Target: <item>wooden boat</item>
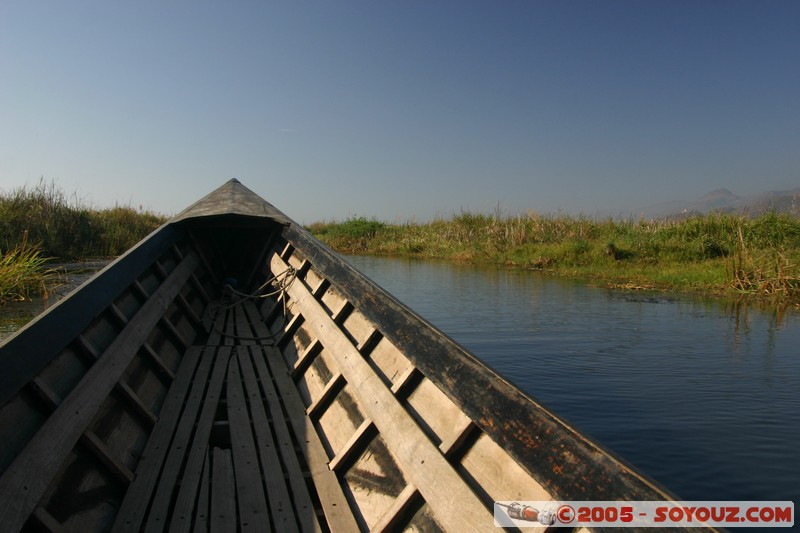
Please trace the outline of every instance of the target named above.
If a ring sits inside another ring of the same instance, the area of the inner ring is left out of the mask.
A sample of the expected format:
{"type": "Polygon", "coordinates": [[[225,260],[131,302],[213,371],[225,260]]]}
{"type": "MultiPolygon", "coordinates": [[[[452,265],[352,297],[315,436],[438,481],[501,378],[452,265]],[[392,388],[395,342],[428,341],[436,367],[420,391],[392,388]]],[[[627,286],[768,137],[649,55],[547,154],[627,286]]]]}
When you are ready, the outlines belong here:
{"type": "Polygon", "coordinates": [[[672,500],[670,493],[524,394],[338,257],[300,226],[233,179],[174,218],[0,347],[0,530],[93,531],[290,531],[493,530],[494,500],[672,500]]]}

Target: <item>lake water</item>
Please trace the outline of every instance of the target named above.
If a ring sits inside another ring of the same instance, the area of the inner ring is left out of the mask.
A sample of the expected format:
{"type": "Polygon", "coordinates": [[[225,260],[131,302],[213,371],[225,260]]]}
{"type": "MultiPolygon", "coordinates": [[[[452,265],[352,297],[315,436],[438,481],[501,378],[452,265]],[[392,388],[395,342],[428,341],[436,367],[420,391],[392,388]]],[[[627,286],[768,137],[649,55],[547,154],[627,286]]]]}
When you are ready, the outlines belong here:
{"type": "Polygon", "coordinates": [[[782,314],[745,305],[671,296],[612,291],[523,271],[480,268],[448,262],[359,256],[347,258],[352,264],[535,399],[559,414],[686,500],[800,500],[800,312],[782,314]]]}

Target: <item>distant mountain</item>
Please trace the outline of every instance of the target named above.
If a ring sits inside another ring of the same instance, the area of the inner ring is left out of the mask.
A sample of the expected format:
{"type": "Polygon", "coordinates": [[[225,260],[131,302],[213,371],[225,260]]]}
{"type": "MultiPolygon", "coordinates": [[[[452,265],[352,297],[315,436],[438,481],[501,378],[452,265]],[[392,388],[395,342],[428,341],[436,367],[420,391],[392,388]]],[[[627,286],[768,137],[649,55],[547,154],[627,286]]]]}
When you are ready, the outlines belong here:
{"type": "Polygon", "coordinates": [[[697,200],[684,202],[667,202],[651,206],[641,210],[646,216],[657,218],[682,218],[697,214],[704,214],[715,212],[752,215],[757,216],[770,211],[800,215],[800,187],[785,191],[771,191],[745,197],[741,197],[724,188],[719,189],[709,192],[697,200]]]}
{"type": "Polygon", "coordinates": [[[698,210],[702,209],[706,211],[715,210],[726,210],[736,205],[743,199],[736,195],[729,190],[724,188],[721,188],[708,193],[695,202],[698,206],[698,210]]]}

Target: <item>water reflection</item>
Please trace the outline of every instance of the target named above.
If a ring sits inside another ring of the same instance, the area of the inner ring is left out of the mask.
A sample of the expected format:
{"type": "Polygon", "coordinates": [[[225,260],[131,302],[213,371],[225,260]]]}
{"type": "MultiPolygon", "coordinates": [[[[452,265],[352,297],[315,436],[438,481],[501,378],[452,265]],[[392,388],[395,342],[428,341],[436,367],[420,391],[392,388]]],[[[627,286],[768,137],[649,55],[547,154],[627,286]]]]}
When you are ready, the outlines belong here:
{"type": "Polygon", "coordinates": [[[624,293],[539,275],[530,272],[479,268],[446,262],[352,256],[351,261],[373,279],[525,391],[688,500],[757,499],[796,500],[800,493],[800,451],[800,349],[800,318],[797,313],[765,309],[746,302],[721,302],[656,294],[624,293]]]}

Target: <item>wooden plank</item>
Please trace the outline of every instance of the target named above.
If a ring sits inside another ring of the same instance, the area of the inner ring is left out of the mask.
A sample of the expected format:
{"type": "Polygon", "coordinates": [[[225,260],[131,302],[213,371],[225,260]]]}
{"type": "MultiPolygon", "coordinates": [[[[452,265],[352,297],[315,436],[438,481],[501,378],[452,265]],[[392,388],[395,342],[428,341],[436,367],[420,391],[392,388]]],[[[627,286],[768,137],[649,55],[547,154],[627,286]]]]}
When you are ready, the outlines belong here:
{"type": "Polygon", "coordinates": [[[43,507],[39,506],[34,511],[32,515],[38,526],[41,531],[45,531],[49,533],[59,533],[64,530],[63,526],[43,507]]]}
{"type": "MultiPolygon", "coordinates": [[[[240,351],[238,355],[251,410],[251,414],[265,486],[273,522],[277,531],[297,531],[297,521],[293,512],[292,501],[275,443],[275,439],[271,430],[252,362],[250,353],[240,351]]],[[[319,525],[313,512],[313,505],[307,490],[299,490],[294,496],[296,508],[305,511],[313,521],[305,531],[320,531],[319,525]]],[[[296,475],[300,483],[298,489],[305,489],[299,465],[296,465],[296,475]]],[[[259,348],[251,347],[252,357],[264,357],[259,348]]]]}
{"type": "Polygon", "coordinates": [[[96,414],[100,406],[119,380],[144,341],[183,285],[198,261],[194,256],[188,256],[144,305],[77,385],[35,435],[6,471],[0,481],[0,499],[6,503],[0,511],[0,522],[9,530],[20,529],[34,509],[71,450],[96,414]],[[37,472],[37,476],[31,476],[30,472],[37,472]]]}
{"type": "Polygon", "coordinates": [[[207,345],[212,346],[219,346],[222,342],[222,335],[224,331],[225,321],[228,312],[222,308],[222,304],[221,301],[211,305],[217,306],[216,316],[214,317],[212,326],[210,330],[207,345]]]}
{"type": "Polygon", "coordinates": [[[390,388],[391,392],[396,395],[400,396],[404,390],[413,380],[412,378],[416,375],[418,371],[415,366],[409,365],[405,370],[394,382],[390,388]]]}
{"type": "MultiPolygon", "coordinates": [[[[259,441],[269,448],[269,453],[262,452],[262,462],[274,518],[276,508],[285,510],[280,519],[285,522],[290,521],[284,516],[291,512],[291,505],[283,504],[285,496],[279,487],[270,488],[270,482],[279,485],[278,476],[279,471],[282,478],[285,474],[296,514],[301,530],[317,532],[322,530],[317,519],[305,479],[292,443],[292,438],[280,405],[280,400],[264,360],[265,355],[261,347],[250,346],[250,353],[255,374],[248,369],[244,376],[257,376],[257,381],[249,379],[245,382],[251,395],[251,405],[266,406],[259,401],[262,395],[272,418],[275,434],[271,435],[268,423],[264,423],[266,415],[261,419],[260,410],[254,409],[254,424],[257,430],[265,432],[259,441]],[[277,455],[279,452],[286,470],[281,472],[280,460],[277,455]],[[257,385],[261,386],[260,392],[257,385]]],[[[242,304],[242,308],[252,324],[254,333],[258,335],[267,330],[254,303],[249,301],[242,304]]],[[[243,358],[243,362],[249,363],[251,359],[243,358]]]]}
{"type": "Polygon", "coordinates": [[[210,515],[210,460],[207,452],[204,457],[203,470],[202,469],[200,488],[195,510],[195,518],[193,526],[193,533],[206,533],[208,530],[208,522],[210,515]]]}
{"type": "Polygon", "coordinates": [[[124,382],[120,381],[115,388],[131,407],[133,411],[139,415],[145,422],[151,426],[155,425],[158,419],[158,416],[150,410],[150,408],[144,404],[140,397],[124,382]]]}
{"type": "MultiPolygon", "coordinates": [[[[169,446],[176,428],[191,385],[198,382],[193,379],[202,355],[202,348],[193,346],[184,356],[173,384],[169,391],[162,408],[159,419],[154,428],[143,452],[142,457],[136,469],[136,478],[129,487],[115,520],[112,531],[138,531],[152,496],[164,460],[169,450],[169,446]]],[[[199,375],[207,374],[207,369],[199,368],[199,375]]],[[[206,359],[205,367],[210,364],[210,360],[206,359]]]]}
{"type": "Polygon", "coordinates": [[[250,418],[242,382],[242,378],[238,358],[242,356],[247,357],[247,347],[237,346],[237,356],[231,360],[228,368],[227,391],[227,403],[228,419],[230,424],[231,448],[238,506],[238,519],[242,532],[257,531],[271,531],[265,494],[262,485],[261,475],[255,441],[250,424],[250,418]]]}
{"type": "Polygon", "coordinates": [[[175,339],[178,341],[184,350],[190,346],[191,346],[191,343],[185,339],[183,335],[176,327],[169,318],[163,315],[161,322],[175,339]]]}
{"type": "MultiPolygon", "coordinates": [[[[80,440],[110,471],[114,476],[124,484],[127,485],[133,481],[134,475],[127,466],[123,463],[113,454],[105,443],[92,431],[88,430],[82,435],[80,440]]],[[[51,410],[55,410],[62,400],[41,378],[37,377],[30,384],[34,391],[48,406],[51,410]]]]}
{"type": "MultiPolygon", "coordinates": [[[[382,437],[402,467],[404,472],[421,493],[443,527],[459,531],[483,530],[494,521],[492,514],[443,456],[436,445],[428,438],[394,395],[314,297],[303,283],[294,283],[287,289],[299,313],[303,314],[316,335],[336,359],[339,369],[349,383],[355,384],[352,391],[359,396],[361,405],[377,427],[382,437]],[[456,508],[462,510],[454,514],[456,508]]],[[[286,263],[279,257],[273,256],[271,262],[272,271],[281,270],[286,263]]]]}
{"type": "Polygon", "coordinates": [[[235,328],[234,311],[229,306],[225,311],[226,317],[226,321],[225,326],[223,330],[224,332],[221,343],[224,346],[233,346],[235,342],[234,338],[236,333],[235,328]]]}
{"type": "Polygon", "coordinates": [[[160,356],[147,342],[142,345],[142,350],[155,365],[158,372],[167,377],[171,380],[175,380],[175,373],[168,367],[166,365],[163,360],[160,356]]]}
{"type": "Polygon", "coordinates": [[[346,382],[341,372],[337,371],[329,380],[328,382],[320,393],[317,399],[308,406],[305,411],[307,416],[311,417],[313,419],[318,417],[319,411],[323,409],[341,390],[345,386],[346,382]]]}
{"type": "Polygon", "coordinates": [[[394,503],[380,518],[371,528],[371,532],[382,533],[386,533],[399,530],[400,522],[404,516],[419,497],[419,492],[413,484],[408,484],[397,497],[394,503]]]}
{"type": "Polygon", "coordinates": [[[108,447],[93,431],[88,431],[81,437],[81,442],[89,448],[92,452],[109,471],[120,481],[126,486],[132,482],[135,478],[134,474],[108,447]]]}
{"type": "Polygon", "coordinates": [[[375,427],[371,420],[365,419],[351,437],[344,445],[338,454],[330,461],[329,466],[330,470],[338,471],[341,466],[349,462],[358,452],[362,451],[362,446],[372,439],[376,432],[375,427]]]}
{"type": "Polygon", "coordinates": [[[303,351],[295,362],[291,371],[291,375],[293,379],[296,379],[298,375],[302,374],[311,363],[315,356],[322,348],[322,346],[318,339],[314,339],[303,351]]]}
{"type": "MultiPolygon", "coordinates": [[[[274,346],[262,346],[264,358],[254,357],[255,367],[260,376],[276,430],[280,432],[278,439],[281,445],[280,450],[284,461],[297,461],[275,390],[270,390],[272,386],[272,376],[285,406],[289,421],[300,444],[327,521],[331,531],[358,531],[358,525],[352,513],[337,476],[328,466],[328,457],[311,420],[306,416],[303,402],[294,384],[289,375],[289,371],[281,354],[274,346]],[[268,372],[266,363],[270,363],[268,372]]],[[[261,334],[267,330],[266,325],[256,319],[257,311],[254,307],[246,305],[245,309],[250,315],[256,334],[261,334]]],[[[298,480],[292,475],[289,482],[294,486],[298,480]]],[[[298,508],[298,518],[302,521],[305,515],[298,508]]]]}
{"type": "Polygon", "coordinates": [[[212,455],[211,506],[211,512],[209,530],[218,533],[236,533],[237,525],[234,473],[231,454],[231,450],[225,450],[214,447],[212,455]]]}
{"type": "Polygon", "coordinates": [[[472,420],[465,418],[458,427],[454,428],[449,437],[441,442],[439,446],[440,450],[448,457],[455,452],[457,452],[461,445],[474,431],[479,431],[472,420]]]}
{"type": "MultiPolygon", "coordinates": [[[[146,531],[159,531],[167,526],[167,520],[171,506],[173,492],[180,477],[181,471],[198,417],[200,411],[206,412],[211,392],[206,393],[206,387],[209,382],[209,374],[216,355],[213,349],[206,348],[202,356],[188,396],[173,436],[158,482],[153,499],[152,505],[147,517],[146,531]]],[[[220,369],[220,362],[218,357],[211,376],[211,380],[225,371],[220,369]]],[[[182,508],[175,516],[191,516],[191,510],[182,508]]]]}
{"type": "MultiPolygon", "coordinates": [[[[202,411],[198,419],[197,424],[175,504],[174,516],[191,514],[198,493],[202,472],[202,468],[208,448],[209,437],[225,377],[227,368],[231,353],[230,347],[218,347],[216,351],[216,359],[204,401],[202,411]]],[[[171,523],[170,532],[185,532],[191,530],[184,524],[171,523]]]]}

